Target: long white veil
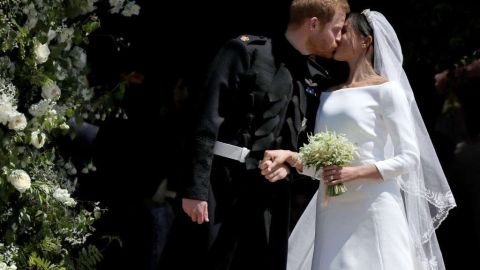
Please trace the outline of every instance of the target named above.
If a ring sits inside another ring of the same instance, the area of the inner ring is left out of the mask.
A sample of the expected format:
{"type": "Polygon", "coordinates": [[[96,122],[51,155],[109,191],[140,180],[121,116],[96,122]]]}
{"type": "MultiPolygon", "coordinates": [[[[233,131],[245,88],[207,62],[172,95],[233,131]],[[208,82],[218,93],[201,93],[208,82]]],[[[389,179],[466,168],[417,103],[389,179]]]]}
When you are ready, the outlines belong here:
{"type": "MultiPolygon", "coordinates": [[[[434,231],[446,217],[450,209],[456,206],[453,196],[418,108],[411,86],[402,66],[403,56],[399,40],[393,28],[383,15],[377,11],[364,10],[363,12],[374,32],[374,67],[376,72],[391,81],[399,81],[410,105],[420,157],[420,164],[415,170],[398,178],[398,182],[402,190],[409,228],[416,245],[416,254],[426,269],[441,270],[445,268],[437,239],[434,231]]],[[[385,149],[386,153],[392,153],[393,146],[390,142],[385,149]]]]}
{"type": "MultiPolygon", "coordinates": [[[[367,19],[374,32],[374,67],[376,72],[391,81],[397,81],[401,84],[409,103],[413,121],[420,158],[420,164],[412,171],[397,178],[398,183],[402,191],[408,224],[415,246],[416,255],[421,265],[422,270],[444,270],[445,268],[439,245],[436,237],[435,230],[446,217],[450,209],[456,206],[455,201],[418,108],[411,86],[402,66],[403,56],[399,40],[393,28],[383,15],[377,11],[364,10],[362,13],[367,19]]],[[[314,246],[315,217],[317,200],[315,195],[305,211],[306,215],[302,215],[289,239],[288,264],[287,270],[310,269],[314,246]]],[[[393,145],[390,139],[385,149],[385,157],[393,157],[393,145]]]]}

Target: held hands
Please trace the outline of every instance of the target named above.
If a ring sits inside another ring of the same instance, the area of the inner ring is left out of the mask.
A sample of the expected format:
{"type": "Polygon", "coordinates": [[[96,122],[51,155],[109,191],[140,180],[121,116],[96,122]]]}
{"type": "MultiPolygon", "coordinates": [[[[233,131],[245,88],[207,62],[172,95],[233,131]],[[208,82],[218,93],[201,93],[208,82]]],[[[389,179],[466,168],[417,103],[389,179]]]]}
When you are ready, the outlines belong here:
{"type": "Polygon", "coordinates": [[[283,179],[290,173],[290,169],[287,165],[286,162],[292,165],[292,158],[298,154],[288,150],[266,150],[263,159],[259,165],[259,169],[261,170],[261,174],[264,175],[267,180],[271,182],[275,182],[279,180],[283,179]]]}
{"type": "Polygon", "coordinates": [[[205,222],[209,222],[208,213],[208,203],[205,201],[197,200],[193,199],[183,198],[182,201],[182,207],[184,212],[191,218],[193,222],[195,222],[199,224],[203,224],[205,222]]]}

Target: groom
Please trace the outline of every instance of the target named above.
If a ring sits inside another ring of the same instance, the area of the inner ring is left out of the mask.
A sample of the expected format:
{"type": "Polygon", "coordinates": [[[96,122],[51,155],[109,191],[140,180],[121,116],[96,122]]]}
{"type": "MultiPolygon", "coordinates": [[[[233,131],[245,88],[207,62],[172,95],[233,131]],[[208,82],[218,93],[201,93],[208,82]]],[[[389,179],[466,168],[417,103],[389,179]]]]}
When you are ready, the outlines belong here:
{"type": "Polygon", "coordinates": [[[258,269],[285,269],[290,219],[290,183],[286,181],[271,183],[266,182],[257,167],[266,149],[288,149],[297,150],[308,132],[312,132],[321,89],[333,84],[332,78],[324,67],[309,56],[331,58],[339,40],[349,6],[346,0],[331,1],[319,0],[314,1],[294,0],[291,5],[288,28],[283,36],[268,38],[244,35],[230,41],[221,49],[214,60],[206,83],[197,125],[192,142],[192,168],[185,180],[182,204],[183,210],[193,222],[200,224],[207,222],[209,244],[206,250],[198,250],[190,254],[182,253],[184,257],[192,259],[197,269],[251,269],[253,261],[258,269]],[[205,253],[206,258],[194,256],[205,253]]]}

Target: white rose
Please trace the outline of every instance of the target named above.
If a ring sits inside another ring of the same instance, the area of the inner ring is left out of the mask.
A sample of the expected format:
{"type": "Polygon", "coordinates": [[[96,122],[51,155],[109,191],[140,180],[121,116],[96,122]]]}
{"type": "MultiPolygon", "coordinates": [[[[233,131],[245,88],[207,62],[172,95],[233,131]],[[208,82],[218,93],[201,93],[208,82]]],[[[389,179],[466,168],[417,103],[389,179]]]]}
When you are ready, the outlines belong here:
{"type": "Polygon", "coordinates": [[[48,59],[50,52],[49,47],[48,49],[48,44],[37,44],[34,49],[35,57],[37,64],[41,64],[46,62],[48,59]]]}
{"type": "Polygon", "coordinates": [[[7,181],[11,183],[20,193],[22,193],[29,189],[31,186],[31,180],[29,175],[23,170],[13,170],[7,178],[7,181]]]}
{"type": "Polygon", "coordinates": [[[19,130],[23,130],[27,125],[27,121],[25,115],[22,113],[16,112],[16,111],[9,114],[9,123],[8,128],[18,131],[19,130]]]}
{"type": "Polygon", "coordinates": [[[43,133],[37,130],[38,131],[33,131],[31,134],[31,143],[34,147],[38,149],[42,148],[46,141],[46,135],[43,133]]]}
{"type": "Polygon", "coordinates": [[[43,98],[48,99],[56,100],[60,97],[61,93],[61,91],[57,84],[53,81],[52,80],[48,80],[42,87],[42,92],[41,94],[43,98]]]}

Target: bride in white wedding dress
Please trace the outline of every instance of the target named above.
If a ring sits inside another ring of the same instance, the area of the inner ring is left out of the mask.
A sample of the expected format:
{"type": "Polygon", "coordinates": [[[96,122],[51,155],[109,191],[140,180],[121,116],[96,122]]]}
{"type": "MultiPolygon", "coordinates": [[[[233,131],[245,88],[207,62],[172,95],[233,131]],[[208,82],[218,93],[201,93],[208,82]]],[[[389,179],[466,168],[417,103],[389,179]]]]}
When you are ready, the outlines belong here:
{"type": "Polygon", "coordinates": [[[341,168],[334,166],[326,167],[319,172],[303,167],[297,153],[286,150],[266,151],[264,159],[259,167],[268,180],[274,181],[287,172],[280,164],[288,163],[302,173],[322,181],[319,189],[295,227],[289,240],[288,269],[293,270],[441,270],[445,269],[442,257],[434,231],[447,215],[449,210],[455,206],[455,202],[417,107],[410,85],[402,67],[402,52],[394,30],[382,14],[367,10],[360,14],[352,13],[346,21],[339,46],[334,56],[336,60],[349,62],[350,72],[347,82],[322,94],[316,122],[315,132],[330,131],[343,134],[358,146],[358,156],[350,166],[341,168]],[[345,183],[348,192],[325,200],[324,186],[345,183]]]}

